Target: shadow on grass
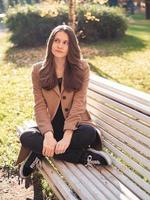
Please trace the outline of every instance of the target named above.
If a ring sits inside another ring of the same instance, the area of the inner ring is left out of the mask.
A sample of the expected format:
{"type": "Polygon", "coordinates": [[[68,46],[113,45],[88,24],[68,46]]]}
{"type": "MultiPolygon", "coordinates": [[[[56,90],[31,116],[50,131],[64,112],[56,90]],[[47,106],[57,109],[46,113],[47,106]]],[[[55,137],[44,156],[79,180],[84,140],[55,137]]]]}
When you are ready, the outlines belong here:
{"type": "Polygon", "coordinates": [[[111,80],[113,80],[119,83],[119,81],[106,73],[91,63],[89,61],[88,63],[92,72],[94,72],[98,75],[104,78],[111,80]]]}
{"type": "Polygon", "coordinates": [[[137,37],[130,35],[125,35],[123,39],[121,40],[116,40],[106,41],[102,40],[97,42],[98,43],[86,44],[82,44],[82,52],[84,56],[85,57],[90,59],[91,58],[94,56],[99,56],[103,57],[112,56],[119,56],[129,52],[135,51],[139,51],[147,47],[145,46],[147,45],[145,41],[137,37]]]}
{"type": "MultiPolygon", "coordinates": [[[[140,32],[144,32],[145,34],[145,32],[150,33],[150,27],[147,26],[149,25],[141,24],[135,24],[132,26],[130,26],[129,30],[134,32],[138,32],[136,33],[140,32]]],[[[142,23],[143,23],[143,22],[142,21],[142,23]]]]}
{"type": "Polygon", "coordinates": [[[35,63],[40,61],[44,59],[45,53],[45,47],[43,46],[39,46],[41,47],[29,48],[23,48],[15,47],[9,48],[6,52],[5,60],[8,62],[10,62],[14,64],[16,68],[26,67],[30,67],[35,63]]]}

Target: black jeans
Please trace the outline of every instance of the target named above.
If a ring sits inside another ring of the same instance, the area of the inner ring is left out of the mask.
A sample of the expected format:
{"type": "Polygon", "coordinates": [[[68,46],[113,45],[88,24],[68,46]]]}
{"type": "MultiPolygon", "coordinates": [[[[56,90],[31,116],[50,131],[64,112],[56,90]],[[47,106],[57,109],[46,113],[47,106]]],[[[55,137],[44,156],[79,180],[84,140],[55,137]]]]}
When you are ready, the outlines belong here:
{"type": "MultiPolygon", "coordinates": [[[[96,145],[100,142],[99,136],[95,128],[89,125],[80,125],[74,132],[72,137],[71,142],[68,148],[65,153],[61,154],[54,155],[54,158],[57,159],[66,161],[74,163],[82,163],[83,151],[84,153],[87,148],[91,147],[91,148],[96,145]]],[[[44,137],[40,132],[38,128],[39,127],[32,127],[23,132],[20,138],[20,140],[23,146],[29,148],[29,149],[37,154],[37,156],[41,158],[42,156],[43,143],[44,137]]],[[[54,133],[54,136],[57,141],[58,141],[63,137],[63,133],[61,137],[54,133]]]]}

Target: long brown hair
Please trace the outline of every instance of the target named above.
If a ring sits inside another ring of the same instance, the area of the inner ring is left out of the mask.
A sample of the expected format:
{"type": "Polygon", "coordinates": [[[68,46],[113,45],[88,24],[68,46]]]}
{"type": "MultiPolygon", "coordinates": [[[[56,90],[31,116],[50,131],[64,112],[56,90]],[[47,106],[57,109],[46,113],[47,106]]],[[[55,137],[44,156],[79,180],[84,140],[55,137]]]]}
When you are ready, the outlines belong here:
{"type": "Polygon", "coordinates": [[[81,89],[83,80],[83,70],[81,60],[81,53],[77,38],[73,30],[69,26],[65,25],[60,25],[53,29],[48,39],[46,51],[46,55],[41,69],[40,70],[40,79],[41,87],[44,89],[49,90],[53,88],[57,85],[57,78],[54,63],[54,56],[51,51],[53,42],[56,34],[57,33],[61,31],[65,32],[68,35],[69,39],[69,47],[68,54],[66,58],[66,65],[64,73],[64,86],[65,90],[70,91],[77,91],[81,89]]]}

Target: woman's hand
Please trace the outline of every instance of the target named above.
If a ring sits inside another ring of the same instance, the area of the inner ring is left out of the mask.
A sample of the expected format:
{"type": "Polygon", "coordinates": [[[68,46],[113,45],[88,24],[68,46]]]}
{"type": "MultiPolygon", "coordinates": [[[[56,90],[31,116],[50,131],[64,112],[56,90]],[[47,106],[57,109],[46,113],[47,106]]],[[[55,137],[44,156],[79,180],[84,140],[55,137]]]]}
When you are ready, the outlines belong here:
{"type": "Polygon", "coordinates": [[[49,132],[45,133],[44,138],[43,147],[42,154],[45,156],[49,157],[53,157],[54,155],[55,149],[57,142],[53,136],[53,134],[50,130],[49,132]]]}
{"type": "Polygon", "coordinates": [[[65,152],[69,146],[70,144],[73,132],[74,131],[68,130],[66,130],[62,139],[58,142],[57,143],[55,150],[55,154],[61,154],[65,152]]]}

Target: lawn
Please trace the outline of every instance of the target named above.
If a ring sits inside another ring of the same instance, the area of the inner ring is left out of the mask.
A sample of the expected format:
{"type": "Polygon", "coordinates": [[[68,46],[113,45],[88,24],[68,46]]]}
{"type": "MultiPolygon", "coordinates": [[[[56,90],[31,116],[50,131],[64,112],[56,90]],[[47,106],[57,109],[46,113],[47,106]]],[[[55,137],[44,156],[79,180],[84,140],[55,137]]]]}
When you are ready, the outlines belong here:
{"type": "MultiPolygon", "coordinates": [[[[16,134],[16,125],[21,124],[21,122],[32,117],[33,113],[33,100],[31,84],[31,67],[33,63],[43,59],[45,52],[45,47],[41,47],[29,49],[16,49],[12,48],[12,45],[8,40],[10,33],[1,33],[0,38],[0,75],[1,79],[0,90],[0,125],[1,129],[0,136],[0,166],[12,166],[19,148],[18,141],[16,134]]],[[[83,55],[89,62],[92,70],[100,75],[121,83],[141,90],[146,92],[150,92],[150,21],[143,20],[142,15],[137,15],[132,18],[130,17],[128,30],[125,37],[119,41],[101,41],[95,44],[87,45],[81,44],[83,55]]]]}
{"type": "Polygon", "coordinates": [[[125,37],[120,41],[108,41],[110,42],[102,41],[98,42],[98,43],[86,46],[84,44],[84,49],[86,57],[92,65],[92,69],[98,73],[102,74],[110,79],[146,92],[150,92],[150,34],[150,20],[144,20],[142,13],[134,17],[129,19],[129,26],[125,37]]]}

